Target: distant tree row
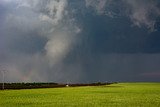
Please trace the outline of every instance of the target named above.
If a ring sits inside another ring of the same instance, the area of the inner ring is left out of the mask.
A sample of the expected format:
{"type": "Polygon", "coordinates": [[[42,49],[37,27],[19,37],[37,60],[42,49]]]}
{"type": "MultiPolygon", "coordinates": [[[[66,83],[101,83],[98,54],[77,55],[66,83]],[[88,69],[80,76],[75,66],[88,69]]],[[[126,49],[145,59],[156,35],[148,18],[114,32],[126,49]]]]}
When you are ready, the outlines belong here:
{"type": "MultiPolygon", "coordinates": [[[[38,83],[34,82],[36,83],[5,83],[4,85],[4,89],[27,89],[42,88],[50,88],[63,87],[67,87],[65,86],[69,87],[73,87],[84,86],[96,86],[107,85],[114,84],[112,83],[103,83],[99,82],[95,83],[84,84],[86,83],[79,84],[81,83],[77,84],[66,84],[52,83],[38,83]]],[[[2,89],[2,87],[3,83],[0,83],[0,89],[2,89]]]]}

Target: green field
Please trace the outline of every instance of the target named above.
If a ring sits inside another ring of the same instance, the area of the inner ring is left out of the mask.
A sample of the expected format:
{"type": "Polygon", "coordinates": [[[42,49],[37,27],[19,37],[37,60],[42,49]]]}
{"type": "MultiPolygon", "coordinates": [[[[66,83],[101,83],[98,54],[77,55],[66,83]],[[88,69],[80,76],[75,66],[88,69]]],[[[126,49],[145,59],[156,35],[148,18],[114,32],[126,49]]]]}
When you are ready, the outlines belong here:
{"type": "Polygon", "coordinates": [[[0,107],[33,107],[37,106],[48,107],[118,107],[116,106],[125,107],[160,107],[160,83],[121,83],[117,84],[114,84],[106,86],[80,87],[72,87],[60,88],[42,89],[38,89],[18,90],[1,90],[0,93],[0,107]]]}

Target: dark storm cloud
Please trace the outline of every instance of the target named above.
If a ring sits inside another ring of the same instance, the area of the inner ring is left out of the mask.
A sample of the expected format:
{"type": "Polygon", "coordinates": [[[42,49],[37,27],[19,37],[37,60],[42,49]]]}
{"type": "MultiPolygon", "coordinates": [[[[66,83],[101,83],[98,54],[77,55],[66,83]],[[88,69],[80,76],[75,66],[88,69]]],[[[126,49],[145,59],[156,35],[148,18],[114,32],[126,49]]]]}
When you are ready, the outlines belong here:
{"type": "Polygon", "coordinates": [[[142,74],[149,73],[157,73],[158,75],[159,71],[160,67],[159,68],[160,59],[159,54],[152,55],[148,54],[106,54],[104,55],[99,55],[95,58],[88,61],[90,61],[89,63],[96,65],[94,66],[90,65],[86,67],[88,71],[89,72],[93,74],[91,78],[93,78],[90,80],[102,81],[100,80],[107,81],[157,81],[159,80],[159,76],[155,76],[155,78],[152,77],[154,76],[153,74],[151,79],[148,75],[148,77],[142,74]],[[93,72],[93,71],[97,71],[98,72],[93,72]],[[93,60],[95,61],[97,62],[93,62],[93,60]]]}
{"type": "Polygon", "coordinates": [[[102,15],[102,14],[110,17],[125,16],[127,16],[132,21],[133,25],[140,27],[146,26],[144,27],[146,27],[152,31],[154,30],[154,26],[156,22],[156,19],[160,16],[159,1],[157,0],[151,1],[153,0],[117,0],[85,0],[86,2],[86,6],[88,7],[92,7],[98,14],[102,15]]]}
{"type": "Polygon", "coordinates": [[[8,71],[6,74],[8,82],[26,82],[43,81],[65,82],[110,81],[159,81],[159,76],[155,76],[155,74],[159,74],[160,66],[159,68],[160,59],[159,22],[160,14],[158,1],[142,0],[80,0],[82,1],[68,0],[0,0],[0,23],[1,21],[0,30],[0,61],[1,65],[6,66],[8,71]]]}

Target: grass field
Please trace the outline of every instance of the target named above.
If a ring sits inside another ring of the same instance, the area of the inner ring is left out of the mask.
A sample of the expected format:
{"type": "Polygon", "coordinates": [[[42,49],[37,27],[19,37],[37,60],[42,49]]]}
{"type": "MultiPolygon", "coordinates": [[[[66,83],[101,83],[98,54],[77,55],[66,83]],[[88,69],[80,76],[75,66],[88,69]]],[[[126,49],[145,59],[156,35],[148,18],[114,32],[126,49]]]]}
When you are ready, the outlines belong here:
{"type": "Polygon", "coordinates": [[[60,88],[42,89],[38,89],[18,90],[4,90],[6,91],[1,90],[0,93],[0,107],[33,107],[37,106],[48,107],[118,107],[160,107],[160,83],[120,83],[118,84],[113,84],[108,86],[104,86],[84,87],[72,87],[60,88]]]}

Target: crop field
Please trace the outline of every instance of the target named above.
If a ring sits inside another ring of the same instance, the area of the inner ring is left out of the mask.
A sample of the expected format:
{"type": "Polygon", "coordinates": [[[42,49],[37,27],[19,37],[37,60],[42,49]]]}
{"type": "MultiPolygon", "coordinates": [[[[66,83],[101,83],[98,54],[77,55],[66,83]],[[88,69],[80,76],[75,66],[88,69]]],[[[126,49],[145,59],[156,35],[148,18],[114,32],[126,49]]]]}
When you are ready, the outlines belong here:
{"type": "Polygon", "coordinates": [[[117,83],[119,84],[115,84],[103,86],[94,86],[78,87],[74,87],[54,88],[35,89],[11,90],[0,90],[0,107],[160,107],[160,83],[117,83]]]}

